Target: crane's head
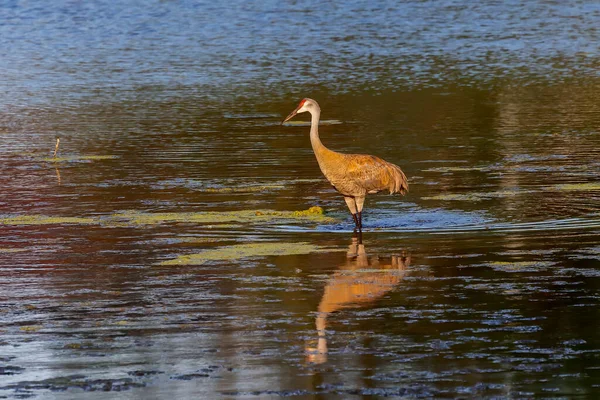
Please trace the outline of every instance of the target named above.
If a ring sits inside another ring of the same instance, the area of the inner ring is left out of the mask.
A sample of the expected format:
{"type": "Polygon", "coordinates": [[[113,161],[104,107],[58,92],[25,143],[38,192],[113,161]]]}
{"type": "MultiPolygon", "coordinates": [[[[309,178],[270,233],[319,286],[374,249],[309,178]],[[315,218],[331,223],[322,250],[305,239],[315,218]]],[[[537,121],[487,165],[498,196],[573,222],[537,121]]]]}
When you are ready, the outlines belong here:
{"type": "Polygon", "coordinates": [[[310,112],[312,115],[312,112],[320,111],[319,105],[315,100],[308,98],[303,98],[300,102],[296,109],[289,114],[282,123],[282,124],[293,118],[297,114],[305,112],[310,112]]]}

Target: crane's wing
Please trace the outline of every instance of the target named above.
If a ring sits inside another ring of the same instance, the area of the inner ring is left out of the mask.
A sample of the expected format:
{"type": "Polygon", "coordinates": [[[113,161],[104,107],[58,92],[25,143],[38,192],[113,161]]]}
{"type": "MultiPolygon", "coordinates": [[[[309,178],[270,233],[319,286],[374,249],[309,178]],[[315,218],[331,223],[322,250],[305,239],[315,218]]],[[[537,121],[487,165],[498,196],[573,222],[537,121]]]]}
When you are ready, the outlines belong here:
{"type": "Polygon", "coordinates": [[[346,173],[347,178],[365,189],[367,193],[375,193],[384,190],[388,190],[391,194],[400,192],[403,195],[408,192],[408,182],[406,176],[398,166],[375,156],[367,155],[349,154],[346,173]]]}

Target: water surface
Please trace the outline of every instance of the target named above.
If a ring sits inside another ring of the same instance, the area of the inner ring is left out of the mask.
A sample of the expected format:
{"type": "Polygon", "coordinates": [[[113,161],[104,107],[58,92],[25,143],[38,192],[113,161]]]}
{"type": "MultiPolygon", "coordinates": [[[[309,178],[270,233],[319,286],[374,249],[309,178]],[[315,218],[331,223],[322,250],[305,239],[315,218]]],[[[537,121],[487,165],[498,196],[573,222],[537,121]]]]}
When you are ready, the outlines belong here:
{"type": "Polygon", "coordinates": [[[600,127],[597,31],[600,7],[587,1],[472,3],[459,1],[322,4],[314,2],[213,3],[179,2],[56,2],[44,5],[14,1],[0,7],[0,71],[3,76],[0,104],[0,396],[11,398],[99,398],[212,398],[317,397],[361,398],[392,397],[561,398],[596,395],[600,382],[598,328],[600,242],[600,127]],[[321,140],[333,150],[374,154],[401,166],[410,180],[410,193],[405,197],[379,195],[367,197],[362,245],[352,233],[352,221],[343,201],[322,177],[310,148],[307,124],[279,125],[305,95],[318,100],[322,109],[321,140]],[[52,158],[56,137],[61,137],[57,160],[52,158]]]}

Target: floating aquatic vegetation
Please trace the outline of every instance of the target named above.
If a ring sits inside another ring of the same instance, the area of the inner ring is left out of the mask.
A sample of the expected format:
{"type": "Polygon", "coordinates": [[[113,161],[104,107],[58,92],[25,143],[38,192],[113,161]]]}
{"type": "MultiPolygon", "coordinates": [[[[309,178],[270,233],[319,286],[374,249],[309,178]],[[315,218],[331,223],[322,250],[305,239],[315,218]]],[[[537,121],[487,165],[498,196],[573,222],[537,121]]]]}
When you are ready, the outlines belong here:
{"type": "Polygon", "coordinates": [[[439,195],[422,197],[423,200],[432,200],[453,201],[481,201],[485,199],[476,193],[460,194],[455,194],[449,193],[447,194],[441,194],[439,195]]]}
{"type": "Polygon", "coordinates": [[[321,207],[312,207],[307,210],[297,211],[251,210],[228,211],[220,212],[215,211],[203,212],[182,212],[148,213],[135,210],[129,211],[124,211],[101,217],[54,217],[43,215],[21,215],[0,217],[0,225],[27,225],[74,224],[87,225],[94,224],[106,226],[141,225],[151,225],[169,223],[184,223],[217,224],[221,227],[232,227],[231,223],[252,223],[257,224],[281,221],[299,220],[322,223],[333,223],[335,219],[326,215],[321,207]]]}
{"type": "Polygon", "coordinates": [[[146,213],[135,211],[119,213],[111,216],[111,219],[119,220],[141,225],[179,222],[180,223],[202,223],[215,224],[236,222],[243,223],[255,223],[268,222],[279,220],[301,219],[316,222],[326,223],[336,221],[332,218],[326,216],[320,207],[312,207],[308,210],[300,211],[247,210],[218,212],[193,212],[171,213],[146,213]]]}
{"type": "Polygon", "coordinates": [[[588,183],[565,184],[557,185],[553,188],[563,191],[593,191],[600,190],[600,182],[586,182],[588,183]]]}
{"type": "Polygon", "coordinates": [[[215,193],[251,193],[281,190],[285,189],[297,184],[307,183],[322,182],[322,179],[289,179],[273,181],[259,182],[254,181],[241,183],[236,179],[202,180],[177,178],[175,179],[169,179],[152,182],[150,186],[157,189],[178,188],[184,188],[191,189],[196,192],[215,193]]]}
{"type": "Polygon", "coordinates": [[[491,166],[448,166],[444,167],[437,167],[429,168],[422,171],[424,172],[452,172],[475,171],[486,171],[491,169],[491,166]]]}
{"type": "Polygon", "coordinates": [[[24,326],[20,327],[20,330],[26,332],[36,332],[43,328],[42,327],[41,325],[26,325],[28,326],[24,326]]]}
{"type": "Polygon", "coordinates": [[[43,215],[20,215],[16,216],[0,217],[0,225],[38,225],[61,224],[94,224],[98,222],[96,219],[88,217],[55,217],[43,215]]]}
{"type": "Polygon", "coordinates": [[[107,220],[108,223],[119,221],[139,225],[152,225],[166,223],[209,223],[232,222],[236,221],[241,222],[246,220],[242,217],[246,214],[250,215],[251,211],[231,212],[176,212],[154,213],[149,213],[134,210],[130,211],[126,211],[111,215],[107,220]]]}
{"type": "Polygon", "coordinates": [[[307,243],[302,242],[298,243],[276,242],[257,242],[255,243],[248,243],[221,247],[194,254],[182,255],[176,258],[162,262],[160,265],[200,265],[208,261],[231,260],[236,260],[245,258],[284,255],[297,255],[320,251],[320,247],[307,243]]]}
{"type": "Polygon", "coordinates": [[[101,160],[116,159],[120,156],[112,155],[66,155],[68,156],[54,157],[50,157],[42,158],[42,161],[49,162],[69,162],[90,161],[97,161],[101,160]]]}
{"type": "Polygon", "coordinates": [[[306,210],[302,211],[295,211],[291,214],[295,217],[316,216],[320,216],[324,215],[324,211],[321,207],[317,206],[313,206],[306,210]]]}
{"type": "MultiPolygon", "coordinates": [[[[184,243],[193,244],[204,243],[202,244],[210,243],[214,243],[220,241],[226,240],[226,239],[215,237],[207,237],[185,236],[178,236],[171,238],[161,238],[160,242],[171,244],[176,243],[184,243]]],[[[228,225],[232,227],[236,225],[228,225]]]]}
{"type": "Polygon", "coordinates": [[[277,190],[286,188],[284,185],[261,185],[259,186],[255,186],[233,187],[215,187],[211,188],[199,189],[199,191],[210,193],[249,193],[262,192],[272,190],[277,190]]]}
{"type": "Polygon", "coordinates": [[[511,196],[520,195],[526,193],[530,193],[533,191],[525,190],[518,190],[515,189],[511,190],[507,190],[484,192],[473,192],[461,194],[457,193],[446,193],[438,195],[432,196],[422,197],[423,200],[431,200],[454,201],[468,201],[475,202],[500,198],[513,197],[511,196]]]}
{"type": "Polygon", "coordinates": [[[23,248],[0,248],[0,254],[3,253],[14,253],[27,251],[27,249],[23,248]]]}
{"type": "Polygon", "coordinates": [[[549,261],[493,261],[480,264],[474,264],[473,267],[487,267],[491,268],[496,271],[507,272],[533,272],[541,270],[551,266],[555,264],[555,262],[549,261]]]}

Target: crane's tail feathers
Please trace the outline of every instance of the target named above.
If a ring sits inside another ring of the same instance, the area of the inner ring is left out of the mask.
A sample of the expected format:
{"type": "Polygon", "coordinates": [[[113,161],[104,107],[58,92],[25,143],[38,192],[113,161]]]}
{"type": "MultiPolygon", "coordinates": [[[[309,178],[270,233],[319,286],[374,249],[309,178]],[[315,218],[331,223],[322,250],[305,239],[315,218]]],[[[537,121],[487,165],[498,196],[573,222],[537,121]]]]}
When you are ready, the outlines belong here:
{"type": "Polygon", "coordinates": [[[405,195],[408,191],[408,181],[406,176],[400,168],[394,164],[390,164],[391,168],[390,167],[389,171],[392,175],[392,179],[391,184],[389,188],[391,194],[398,193],[405,195]]]}

